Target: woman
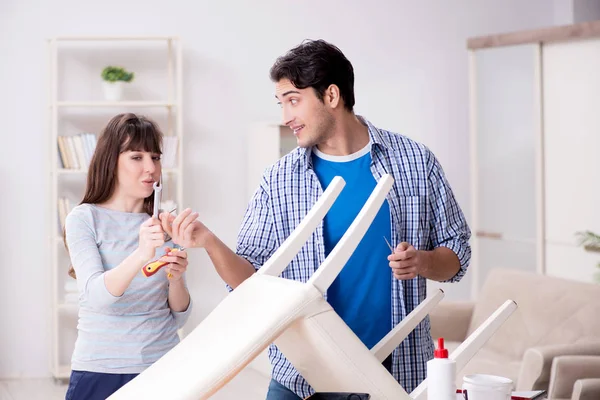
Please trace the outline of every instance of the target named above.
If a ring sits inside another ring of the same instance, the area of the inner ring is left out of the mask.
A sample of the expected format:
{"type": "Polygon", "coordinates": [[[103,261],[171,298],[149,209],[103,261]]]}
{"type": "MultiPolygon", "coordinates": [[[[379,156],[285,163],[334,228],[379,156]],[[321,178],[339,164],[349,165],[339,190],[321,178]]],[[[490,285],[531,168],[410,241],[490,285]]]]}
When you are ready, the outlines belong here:
{"type": "Polygon", "coordinates": [[[187,321],[191,307],[191,299],[183,276],[188,264],[186,251],[165,252],[165,248],[174,246],[172,242],[166,242],[159,220],[153,217],[153,184],[161,178],[161,153],[162,133],[153,122],[143,117],[132,114],[120,114],[111,119],[100,136],[89,167],[86,191],[82,202],[68,214],[65,225],[65,237],[79,291],[79,312],[78,335],[72,359],[72,372],[65,400],[86,400],[105,399],[165,354],[179,342],[177,331],[187,321]],[[143,276],[141,270],[146,263],[158,258],[170,264],[150,277],[143,276]]]}

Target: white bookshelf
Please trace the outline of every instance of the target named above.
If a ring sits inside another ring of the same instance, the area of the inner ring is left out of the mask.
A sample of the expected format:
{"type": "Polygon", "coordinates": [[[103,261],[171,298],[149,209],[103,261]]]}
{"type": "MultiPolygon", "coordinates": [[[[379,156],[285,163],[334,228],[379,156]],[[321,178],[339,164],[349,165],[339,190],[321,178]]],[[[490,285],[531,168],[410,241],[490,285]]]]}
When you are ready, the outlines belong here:
{"type": "MultiPolygon", "coordinates": [[[[87,169],[75,169],[57,168],[55,172],[59,175],[63,174],[64,175],[87,175],[87,169]]],[[[165,169],[163,168],[162,172],[163,176],[166,175],[172,175],[180,173],[178,168],[169,168],[165,169]]]]}
{"type": "Polygon", "coordinates": [[[52,316],[51,370],[54,378],[61,380],[68,379],[71,371],[70,361],[77,332],[78,304],[73,301],[64,301],[68,296],[65,289],[65,283],[73,280],[67,275],[69,259],[63,243],[61,222],[59,216],[59,197],[69,197],[70,209],[80,202],[84,193],[87,177],[87,167],[67,168],[61,164],[58,146],[58,136],[74,136],[80,133],[95,133],[96,137],[110,118],[119,113],[131,112],[148,116],[158,123],[165,135],[177,137],[175,160],[171,168],[163,168],[162,177],[164,185],[163,201],[172,200],[179,206],[183,204],[182,144],[183,140],[182,97],[182,49],[180,39],[174,36],[132,36],[124,37],[102,36],[54,37],[48,41],[49,68],[48,119],[49,137],[48,146],[50,150],[48,162],[50,197],[48,215],[50,219],[48,237],[51,256],[52,286],[51,294],[52,316]],[[120,65],[136,73],[134,80],[130,85],[139,89],[130,97],[126,91],[122,101],[104,101],[101,90],[102,81],[100,74],[105,65],[120,65]],[[77,86],[76,98],[69,97],[69,84],[77,86]],[[162,82],[161,93],[157,95],[156,81],[162,82]],[[150,54],[144,62],[143,55],[146,50],[150,54]],[[78,128],[78,123],[86,124],[86,129],[78,128]],[[134,66],[125,65],[124,60],[129,60],[134,66]],[[144,67],[151,71],[144,76],[144,67]],[[70,59],[74,67],[68,68],[70,59]],[[164,57],[155,57],[160,52],[164,57]]]}
{"type": "Polygon", "coordinates": [[[152,101],[121,101],[117,102],[107,101],[58,101],[56,104],[57,107],[108,107],[112,108],[131,107],[165,107],[170,108],[175,106],[175,103],[168,102],[152,101]]]}

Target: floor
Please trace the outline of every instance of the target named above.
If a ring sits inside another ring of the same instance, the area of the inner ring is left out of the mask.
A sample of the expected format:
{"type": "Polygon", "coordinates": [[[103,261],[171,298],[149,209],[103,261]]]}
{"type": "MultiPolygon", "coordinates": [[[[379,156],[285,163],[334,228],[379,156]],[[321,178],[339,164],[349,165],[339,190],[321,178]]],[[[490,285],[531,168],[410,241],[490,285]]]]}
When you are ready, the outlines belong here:
{"type": "MultiPolygon", "coordinates": [[[[66,384],[57,383],[52,379],[33,379],[29,380],[0,380],[0,400],[64,400],[67,387],[66,384]]],[[[263,400],[265,399],[269,378],[262,374],[251,368],[246,368],[216,394],[210,399],[219,400],[235,400],[239,399],[250,400],[263,400]]]]}

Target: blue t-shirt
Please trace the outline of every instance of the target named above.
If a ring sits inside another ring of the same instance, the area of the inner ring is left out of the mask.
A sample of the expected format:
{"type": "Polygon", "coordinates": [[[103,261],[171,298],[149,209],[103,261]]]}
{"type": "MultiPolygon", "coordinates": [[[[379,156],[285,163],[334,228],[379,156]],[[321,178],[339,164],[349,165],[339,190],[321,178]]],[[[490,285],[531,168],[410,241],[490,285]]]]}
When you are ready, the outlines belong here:
{"type": "MultiPolygon", "coordinates": [[[[327,292],[327,301],[367,347],[371,348],[391,330],[391,270],[387,258],[391,252],[384,238],[390,241],[391,227],[389,206],[386,199],[363,238],[342,270],[327,292]]],[[[345,179],[346,185],[324,219],[324,240],[326,256],[330,253],[352,223],[371,194],[377,183],[370,169],[371,159],[370,144],[361,150],[348,156],[332,156],[321,153],[314,147],[312,155],[313,167],[324,191],[336,175],[345,179]]]]}

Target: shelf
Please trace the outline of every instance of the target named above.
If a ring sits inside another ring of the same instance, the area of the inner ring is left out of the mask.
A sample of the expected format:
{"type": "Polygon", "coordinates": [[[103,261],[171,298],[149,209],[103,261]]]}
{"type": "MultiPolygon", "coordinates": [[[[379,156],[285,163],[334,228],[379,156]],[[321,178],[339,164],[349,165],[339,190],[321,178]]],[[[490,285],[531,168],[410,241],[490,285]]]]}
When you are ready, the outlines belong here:
{"type": "Polygon", "coordinates": [[[115,107],[162,107],[169,108],[176,107],[176,104],[172,102],[154,101],[118,101],[114,102],[108,101],[60,101],[50,104],[59,107],[73,107],[84,108],[88,107],[95,108],[99,108],[106,107],[104,108],[115,107]]]}
{"type": "MultiPolygon", "coordinates": [[[[70,169],[60,168],[56,170],[58,175],[87,175],[88,170],[76,169],[70,169]]],[[[164,169],[162,170],[163,174],[176,174],[180,171],[176,168],[167,168],[169,169],[164,169]]]]}
{"type": "Polygon", "coordinates": [[[74,175],[87,174],[87,170],[73,169],[68,169],[60,168],[62,169],[57,169],[57,174],[60,175],[74,175]]]}
{"type": "Polygon", "coordinates": [[[56,41],[159,41],[178,40],[178,36],[60,36],[55,38],[56,41]]]}
{"type": "Polygon", "coordinates": [[[54,378],[57,379],[68,379],[70,378],[71,370],[71,366],[69,365],[60,365],[62,366],[58,366],[58,370],[54,372],[54,378]]]}

